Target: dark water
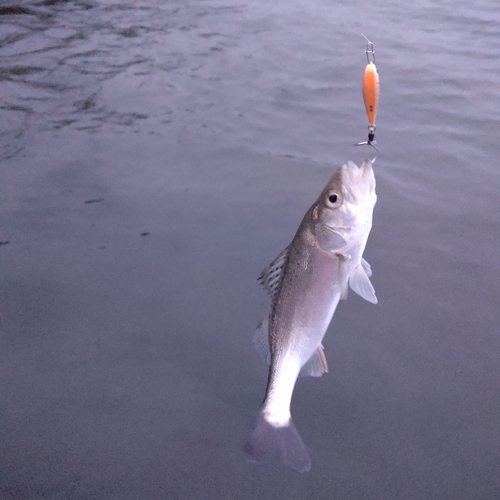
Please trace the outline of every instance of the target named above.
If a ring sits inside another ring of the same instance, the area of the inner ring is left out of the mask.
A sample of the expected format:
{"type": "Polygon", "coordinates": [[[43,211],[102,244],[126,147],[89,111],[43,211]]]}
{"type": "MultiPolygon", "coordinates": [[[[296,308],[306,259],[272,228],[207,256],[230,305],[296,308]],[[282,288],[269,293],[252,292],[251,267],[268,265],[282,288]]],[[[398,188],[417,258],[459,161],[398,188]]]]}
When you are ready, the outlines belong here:
{"type": "Polygon", "coordinates": [[[494,0],[474,2],[351,2],[344,7],[328,0],[256,2],[121,0],[0,2],[1,211],[0,244],[0,499],[199,499],[214,498],[492,500],[500,499],[500,246],[499,99],[500,12],[494,0]],[[353,294],[340,304],[324,343],[331,372],[323,378],[299,380],[292,404],[294,419],[313,457],[312,472],[301,476],[277,464],[262,468],[248,463],[241,446],[263,398],[267,370],[250,344],[253,330],[269,304],[254,278],[289,243],[302,216],[337,166],[350,159],[359,164],[371,150],[351,146],[366,137],[366,120],[360,90],[365,44],[360,32],[374,41],[382,87],[377,134],[380,150],[376,165],[379,199],[365,256],[372,266],[379,304],[374,307],[353,294]]]}

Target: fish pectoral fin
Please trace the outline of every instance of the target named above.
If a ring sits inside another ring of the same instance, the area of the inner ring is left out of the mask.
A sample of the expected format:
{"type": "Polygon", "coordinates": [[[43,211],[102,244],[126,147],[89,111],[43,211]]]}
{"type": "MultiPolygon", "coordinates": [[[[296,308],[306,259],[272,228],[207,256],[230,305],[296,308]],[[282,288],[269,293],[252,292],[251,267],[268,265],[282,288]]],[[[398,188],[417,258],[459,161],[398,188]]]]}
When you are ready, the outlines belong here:
{"type": "MultiPolygon", "coordinates": [[[[358,294],[363,298],[368,301],[374,304],[378,302],[373,285],[371,283],[363,265],[358,263],[354,268],[349,278],[349,285],[352,290],[358,294]]],[[[371,273],[371,267],[370,270],[371,273]]]]}
{"type": "Polygon", "coordinates": [[[269,344],[269,319],[267,315],[258,324],[253,337],[253,343],[255,348],[265,362],[269,365],[271,364],[271,356],[269,344]]]}
{"type": "Polygon", "coordinates": [[[328,372],[328,367],[326,358],[324,354],[324,349],[322,345],[320,345],[304,365],[299,373],[299,377],[309,376],[316,377],[322,376],[322,374],[328,372]]]}

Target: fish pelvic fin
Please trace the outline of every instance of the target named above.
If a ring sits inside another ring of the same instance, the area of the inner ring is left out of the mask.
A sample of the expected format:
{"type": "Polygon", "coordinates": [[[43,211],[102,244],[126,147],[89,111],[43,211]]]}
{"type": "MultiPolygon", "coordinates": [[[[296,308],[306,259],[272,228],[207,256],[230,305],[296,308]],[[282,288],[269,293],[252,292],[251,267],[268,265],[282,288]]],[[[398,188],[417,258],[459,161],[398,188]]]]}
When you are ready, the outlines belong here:
{"type": "Polygon", "coordinates": [[[369,275],[371,275],[371,269],[366,261],[365,261],[355,266],[349,278],[349,285],[353,291],[360,295],[364,299],[374,304],[378,303],[374,288],[369,279],[369,275]]]}
{"type": "MultiPolygon", "coordinates": [[[[361,258],[361,265],[367,276],[370,277],[372,276],[372,272],[370,264],[363,258],[361,258]]],[[[372,164],[373,162],[375,160],[372,160],[372,164]]]]}
{"type": "Polygon", "coordinates": [[[316,377],[320,377],[324,373],[328,373],[328,367],[326,358],[324,354],[324,347],[320,345],[300,370],[299,377],[309,376],[316,377]]]}
{"type": "Polygon", "coordinates": [[[286,465],[299,472],[306,472],[310,470],[311,464],[311,459],[309,453],[302,440],[291,419],[285,424],[276,425],[268,421],[261,410],[257,418],[255,426],[248,438],[244,448],[245,452],[250,455],[255,462],[264,463],[274,460],[281,460],[286,465]]]}
{"type": "Polygon", "coordinates": [[[349,281],[347,267],[348,258],[342,255],[339,255],[339,269],[341,288],[341,299],[346,300],[348,296],[348,283],[349,281]]]}

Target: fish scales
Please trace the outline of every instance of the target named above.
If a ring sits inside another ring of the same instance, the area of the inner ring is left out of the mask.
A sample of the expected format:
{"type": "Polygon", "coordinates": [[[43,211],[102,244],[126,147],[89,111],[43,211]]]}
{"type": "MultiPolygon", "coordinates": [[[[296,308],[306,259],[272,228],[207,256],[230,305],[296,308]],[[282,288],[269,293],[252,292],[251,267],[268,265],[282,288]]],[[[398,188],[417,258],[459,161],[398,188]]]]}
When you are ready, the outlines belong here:
{"type": "MultiPolygon", "coordinates": [[[[339,277],[339,256],[320,250],[311,232],[307,229],[298,232],[296,237],[290,246],[288,259],[283,271],[282,279],[270,312],[269,331],[271,354],[278,352],[284,343],[290,348],[295,347],[300,348],[304,342],[304,330],[309,329],[317,330],[316,324],[321,316],[328,316],[328,310],[336,291],[340,292],[340,288],[337,284],[339,277]]],[[[301,357],[308,360],[314,350],[301,353],[301,357]]],[[[329,323],[331,316],[324,319],[329,323]]],[[[309,211],[306,217],[311,216],[309,211]]],[[[315,340],[321,341],[321,338],[315,340]]]]}

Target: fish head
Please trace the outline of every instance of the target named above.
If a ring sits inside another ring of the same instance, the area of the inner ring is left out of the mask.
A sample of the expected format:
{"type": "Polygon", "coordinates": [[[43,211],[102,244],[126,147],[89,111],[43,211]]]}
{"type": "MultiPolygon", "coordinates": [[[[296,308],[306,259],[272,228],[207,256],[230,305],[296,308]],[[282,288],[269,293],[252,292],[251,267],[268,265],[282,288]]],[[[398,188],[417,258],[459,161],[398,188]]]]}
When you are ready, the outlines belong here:
{"type": "Polygon", "coordinates": [[[371,161],[367,160],[359,167],[350,161],[337,170],[328,183],[313,207],[312,215],[314,230],[319,244],[324,250],[332,252],[345,253],[352,247],[366,241],[371,228],[373,209],[376,203],[375,180],[371,161]]]}

